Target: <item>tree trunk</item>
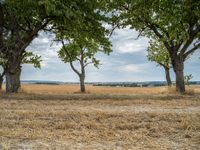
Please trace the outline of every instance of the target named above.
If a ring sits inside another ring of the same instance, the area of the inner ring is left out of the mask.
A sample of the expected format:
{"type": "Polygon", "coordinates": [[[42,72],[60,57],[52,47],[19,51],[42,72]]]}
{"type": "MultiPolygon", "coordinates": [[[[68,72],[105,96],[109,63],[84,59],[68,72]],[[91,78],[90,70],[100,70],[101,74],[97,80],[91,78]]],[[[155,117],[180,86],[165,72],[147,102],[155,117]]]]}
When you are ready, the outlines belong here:
{"type": "Polygon", "coordinates": [[[0,76],[0,92],[2,90],[3,78],[3,76],[0,76]]]}
{"type": "Polygon", "coordinates": [[[80,91],[83,93],[85,93],[86,89],[85,91],[85,76],[84,75],[80,75],[80,91]]]}
{"type": "Polygon", "coordinates": [[[19,67],[14,71],[16,72],[11,72],[10,70],[6,70],[5,72],[6,80],[6,92],[9,93],[17,93],[19,90],[21,86],[20,80],[21,70],[21,66],[19,67]]]}
{"type": "Polygon", "coordinates": [[[80,82],[80,91],[83,93],[85,93],[86,89],[85,91],[85,71],[84,58],[84,50],[85,49],[81,48],[81,59],[80,63],[81,67],[80,82]]]}
{"type": "Polygon", "coordinates": [[[176,91],[180,93],[180,94],[184,94],[185,93],[185,89],[184,76],[184,71],[183,73],[184,68],[184,64],[183,59],[179,58],[176,58],[173,63],[173,66],[176,77],[176,91]]]}
{"type": "Polygon", "coordinates": [[[170,75],[170,69],[165,67],[164,70],[165,68],[166,79],[168,87],[169,86],[173,85],[172,84],[171,78],[170,75]]]}

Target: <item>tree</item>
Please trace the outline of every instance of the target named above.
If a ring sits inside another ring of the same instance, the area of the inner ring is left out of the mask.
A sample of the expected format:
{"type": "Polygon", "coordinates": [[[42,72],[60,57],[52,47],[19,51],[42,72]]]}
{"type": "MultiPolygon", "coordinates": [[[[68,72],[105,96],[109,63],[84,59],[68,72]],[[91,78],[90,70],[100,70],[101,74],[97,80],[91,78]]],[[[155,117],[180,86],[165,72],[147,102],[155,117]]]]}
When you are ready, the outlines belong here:
{"type": "MultiPolygon", "coordinates": [[[[32,64],[35,68],[39,68],[40,70],[41,66],[41,60],[42,62],[41,57],[41,56],[36,55],[31,52],[24,52],[23,54],[22,63],[21,63],[20,68],[22,67],[21,65],[24,64],[32,64]]],[[[0,73],[0,91],[2,88],[3,79],[5,75],[5,68],[7,60],[3,58],[0,58],[0,64],[2,71],[2,73],[0,73]]],[[[19,82],[19,86],[21,85],[19,82]]],[[[20,72],[21,74],[21,71],[20,72]]]]}
{"type": "MultiPolygon", "coordinates": [[[[92,24],[99,27],[102,24],[98,21],[103,18],[99,12],[98,8],[101,2],[95,1],[84,1],[76,0],[72,1],[64,0],[40,0],[36,1],[32,0],[5,0],[0,2],[0,55],[4,55],[8,61],[5,68],[6,82],[6,92],[17,92],[20,86],[20,66],[22,59],[22,55],[26,50],[30,43],[38,36],[38,32],[43,31],[51,31],[64,30],[68,32],[68,34],[72,33],[77,32],[76,30],[80,24],[86,27],[92,24]]],[[[93,32],[93,34],[98,34],[98,32],[93,32]]]]}
{"type": "Polygon", "coordinates": [[[92,41],[88,41],[86,38],[84,41],[76,40],[78,41],[73,40],[69,42],[71,43],[65,44],[62,41],[63,46],[61,50],[59,52],[59,56],[65,63],[69,63],[73,71],[79,76],[80,82],[80,90],[81,92],[85,92],[85,76],[86,74],[85,69],[89,64],[93,64],[96,68],[97,66],[98,68],[100,61],[95,58],[95,54],[99,52],[100,45],[93,40],[92,41]],[[78,62],[80,66],[80,70],[79,71],[73,63],[73,62],[77,61],[79,61],[78,62]]]}
{"type": "Polygon", "coordinates": [[[151,39],[150,43],[150,47],[149,45],[147,52],[148,50],[148,54],[147,57],[149,61],[153,61],[156,62],[156,63],[164,68],[166,77],[167,85],[170,86],[172,85],[172,83],[170,75],[170,68],[171,62],[169,54],[165,47],[164,48],[163,44],[158,41],[152,41],[151,39]]]}
{"type": "Polygon", "coordinates": [[[29,45],[37,36],[38,32],[46,28],[50,20],[50,18],[45,11],[43,4],[39,3],[39,1],[15,0],[5,0],[0,2],[0,55],[7,60],[5,65],[4,63],[4,70],[6,78],[6,92],[17,92],[20,87],[20,81],[21,67],[23,55],[26,51],[26,49],[29,45]]]}
{"type": "Polygon", "coordinates": [[[108,38],[109,31],[102,25],[107,21],[108,18],[101,10],[104,4],[100,1],[79,1],[80,9],[78,13],[75,9],[75,17],[76,18],[72,17],[70,23],[66,22],[61,19],[54,21],[55,30],[54,31],[56,35],[56,41],[61,41],[63,46],[59,52],[59,56],[64,62],[69,63],[73,71],[79,76],[80,80],[80,86],[81,92],[85,92],[85,87],[84,83],[85,77],[85,67],[90,64],[92,64],[98,68],[99,60],[95,59],[95,54],[100,51],[109,54],[111,51],[111,44],[108,38]],[[73,64],[74,61],[78,61],[81,69],[78,71],[73,64]],[[73,19],[77,19],[76,15],[81,15],[75,23],[73,19]],[[68,26],[71,26],[70,29],[70,32],[68,26]]]}
{"type": "Polygon", "coordinates": [[[156,37],[160,40],[168,51],[172,64],[173,69],[176,75],[176,89],[179,93],[183,94],[185,93],[184,74],[184,62],[187,57],[192,54],[200,48],[200,1],[196,0],[136,0],[132,1],[128,0],[122,1],[113,1],[108,5],[113,16],[112,18],[113,24],[124,27],[125,26],[129,26],[135,29],[140,32],[140,35],[146,36],[153,39],[156,37]]]}
{"type": "Polygon", "coordinates": [[[192,74],[188,74],[190,75],[185,75],[184,77],[184,81],[186,85],[189,85],[190,80],[193,78],[192,74]]]}

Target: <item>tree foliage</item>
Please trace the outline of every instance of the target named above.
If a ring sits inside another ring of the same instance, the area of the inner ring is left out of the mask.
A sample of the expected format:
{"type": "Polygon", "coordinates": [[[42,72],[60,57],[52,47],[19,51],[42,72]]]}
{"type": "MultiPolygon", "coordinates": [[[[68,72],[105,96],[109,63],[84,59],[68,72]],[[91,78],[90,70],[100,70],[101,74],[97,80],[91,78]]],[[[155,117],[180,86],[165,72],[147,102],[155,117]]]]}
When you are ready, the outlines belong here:
{"type": "Polygon", "coordinates": [[[95,58],[95,54],[96,54],[99,52],[103,52],[107,54],[108,54],[112,51],[111,50],[109,47],[105,46],[105,50],[100,48],[104,47],[104,46],[99,44],[100,43],[95,42],[95,40],[90,40],[86,39],[82,40],[78,39],[80,40],[73,40],[69,41],[69,43],[63,45],[62,49],[58,52],[60,58],[66,63],[77,61],[81,61],[81,57],[82,57],[84,65],[84,67],[85,67],[90,64],[92,64],[96,67],[98,68],[98,66],[100,63],[100,61],[95,58]]]}
{"type": "Polygon", "coordinates": [[[41,63],[42,61],[41,56],[37,55],[32,52],[25,52],[23,55],[22,64],[31,64],[36,68],[41,69],[41,63]]]}
{"type": "Polygon", "coordinates": [[[192,74],[188,74],[190,75],[185,75],[184,77],[184,81],[186,85],[189,85],[190,80],[193,78],[192,74]]]}
{"type": "Polygon", "coordinates": [[[123,27],[128,26],[135,29],[139,31],[140,35],[146,36],[152,39],[159,39],[163,44],[168,51],[170,56],[173,68],[176,74],[176,87],[178,92],[183,93],[185,92],[184,80],[184,76],[183,72],[185,59],[196,51],[200,48],[200,0],[133,0],[109,1],[108,8],[112,15],[112,24],[123,27]]]}
{"type": "MultiPolygon", "coordinates": [[[[41,69],[41,65],[42,59],[41,61],[41,56],[37,55],[32,52],[25,52],[24,51],[23,56],[20,67],[21,67],[22,64],[31,64],[36,68],[41,69]]],[[[1,69],[0,76],[0,89],[2,89],[2,86],[1,88],[3,80],[3,79],[5,75],[5,68],[8,60],[6,58],[0,57],[0,68],[1,66],[0,71],[1,69]]]]}
{"type": "Polygon", "coordinates": [[[150,40],[150,45],[147,50],[148,54],[147,57],[149,61],[151,61],[155,62],[160,66],[164,68],[165,72],[166,79],[168,87],[169,86],[173,85],[172,84],[171,78],[170,75],[171,60],[169,54],[167,50],[161,41],[160,43],[159,40],[153,41],[154,40],[150,40]]]}
{"type": "Polygon", "coordinates": [[[72,63],[74,61],[78,61],[82,63],[82,68],[85,68],[88,64],[92,64],[98,68],[99,62],[100,61],[95,58],[95,54],[100,51],[109,54],[111,51],[111,44],[108,38],[109,31],[102,25],[107,21],[108,17],[101,11],[103,4],[106,4],[99,1],[89,1],[79,1],[74,3],[73,7],[73,14],[70,18],[70,23],[66,22],[61,19],[54,21],[54,31],[56,34],[56,39],[62,42],[63,46],[59,52],[59,56],[65,63],[69,62],[74,70],[77,74],[82,74],[76,70],[72,63]],[[68,26],[70,26],[70,31],[68,27],[68,26]]]}
{"type": "MultiPolygon", "coordinates": [[[[85,0],[84,1],[78,0],[71,1],[67,0],[10,0],[5,0],[0,2],[0,55],[3,55],[7,60],[6,68],[7,76],[12,76],[13,80],[11,81],[17,81],[16,83],[12,82],[9,82],[10,84],[7,89],[12,92],[17,90],[19,86],[15,85],[19,83],[19,82],[14,74],[20,75],[19,70],[20,65],[22,61],[23,55],[26,49],[31,42],[38,36],[38,32],[42,31],[52,31],[56,33],[56,34],[61,33],[71,38],[76,36],[78,33],[86,37],[91,38],[98,37],[99,41],[103,42],[108,41],[104,38],[106,31],[102,24],[106,18],[103,14],[99,13],[101,7],[101,2],[97,1],[93,1],[85,0]]],[[[10,77],[7,79],[11,79],[10,77]]]]}
{"type": "Polygon", "coordinates": [[[117,24],[123,26],[129,26],[135,29],[140,32],[140,34],[148,37],[153,39],[158,38],[162,41],[164,45],[170,53],[170,55],[181,55],[185,58],[200,47],[200,1],[196,0],[152,0],[136,0],[132,1],[128,0],[121,1],[114,1],[110,4],[111,12],[112,10],[114,15],[113,18],[113,24],[117,24]]]}
{"type": "MultiPolygon", "coordinates": [[[[24,51],[22,60],[21,65],[24,64],[31,64],[36,68],[41,69],[41,63],[42,61],[41,56],[37,55],[32,52],[25,52],[24,51]]],[[[0,57],[0,64],[2,71],[0,74],[0,76],[3,75],[4,77],[4,73],[6,65],[8,60],[6,58],[0,57]]]]}
{"type": "Polygon", "coordinates": [[[159,65],[161,66],[169,69],[170,67],[171,62],[169,54],[167,50],[161,42],[157,41],[152,41],[151,39],[150,44],[150,45],[147,50],[148,54],[147,55],[148,60],[151,61],[155,62],[159,65]]]}
{"type": "Polygon", "coordinates": [[[59,57],[66,63],[69,63],[73,71],[79,76],[80,82],[80,90],[81,92],[85,92],[85,74],[86,76],[85,70],[86,66],[90,65],[88,64],[93,64],[94,66],[98,68],[100,61],[96,59],[95,54],[96,54],[101,51],[102,52],[109,54],[111,52],[110,45],[107,45],[107,41],[106,43],[100,43],[95,40],[86,38],[87,37],[81,37],[81,34],[80,37],[81,38],[68,40],[68,43],[64,43],[64,41],[62,41],[63,46],[59,52],[58,53],[59,57]],[[79,63],[79,67],[78,68],[72,63],[77,62],[79,63]]]}
{"type": "Polygon", "coordinates": [[[5,0],[4,2],[0,4],[2,12],[1,16],[2,20],[1,47],[1,52],[8,58],[14,59],[12,54],[16,52],[17,51],[20,55],[21,53],[19,52],[23,52],[26,48],[32,41],[37,35],[39,31],[46,28],[50,20],[50,18],[45,12],[44,6],[39,3],[38,1],[24,0],[5,0]]]}

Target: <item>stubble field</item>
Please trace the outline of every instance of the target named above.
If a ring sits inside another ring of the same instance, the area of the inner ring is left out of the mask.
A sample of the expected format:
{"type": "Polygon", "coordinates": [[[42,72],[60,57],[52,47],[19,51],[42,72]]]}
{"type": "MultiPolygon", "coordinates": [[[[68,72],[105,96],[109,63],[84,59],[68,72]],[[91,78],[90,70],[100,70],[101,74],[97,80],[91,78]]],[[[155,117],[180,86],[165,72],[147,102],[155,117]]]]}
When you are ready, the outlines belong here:
{"type": "Polygon", "coordinates": [[[20,93],[12,95],[8,95],[3,92],[0,93],[0,150],[3,149],[59,149],[57,150],[74,149],[88,150],[97,149],[101,150],[126,149],[136,150],[151,149],[153,150],[158,149],[177,149],[196,150],[200,149],[200,86],[195,86],[189,87],[188,94],[183,96],[175,94],[173,89],[168,89],[164,87],[132,88],[116,87],[95,87],[87,85],[88,93],[84,94],[78,93],[78,85],[23,85],[20,93]]]}

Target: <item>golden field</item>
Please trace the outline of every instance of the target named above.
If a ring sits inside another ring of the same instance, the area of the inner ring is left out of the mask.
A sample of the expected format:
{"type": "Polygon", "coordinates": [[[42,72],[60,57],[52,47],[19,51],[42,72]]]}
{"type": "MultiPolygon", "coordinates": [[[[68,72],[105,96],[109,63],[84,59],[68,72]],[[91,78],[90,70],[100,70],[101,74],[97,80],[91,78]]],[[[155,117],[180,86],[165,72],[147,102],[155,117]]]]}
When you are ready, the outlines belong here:
{"type": "Polygon", "coordinates": [[[53,149],[64,150],[69,149],[94,150],[121,150],[125,149],[136,150],[153,149],[151,150],[170,149],[200,150],[200,86],[192,86],[188,87],[188,94],[184,95],[177,95],[174,90],[163,87],[132,88],[118,87],[94,87],[91,85],[87,85],[87,94],[82,94],[78,93],[79,85],[32,85],[22,85],[22,92],[16,94],[8,95],[3,92],[0,93],[0,149],[22,149],[26,150],[39,149],[53,149]]]}
{"type": "MultiPolygon", "coordinates": [[[[161,94],[166,93],[173,94],[175,90],[175,88],[174,87],[169,89],[166,87],[133,87],[118,87],[100,86],[86,85],[86,90],[88,93],[101,94],[161,94]]],[[[45,85],[29,84],[25,84],[23,85],[22,86],[22,91],[28,93],[38,93],[45,94],[43,93],[56,94],[68,94],[75,93],[79,92],[79,85],[77,84],[72,84],[54,85],[45,85]]],[[[199,93],[200,95],[200,86],[188,86],[187,88],[188,92],[195,92],[196,94],[199,93]]]]}

